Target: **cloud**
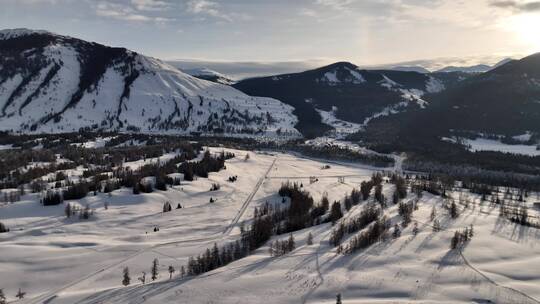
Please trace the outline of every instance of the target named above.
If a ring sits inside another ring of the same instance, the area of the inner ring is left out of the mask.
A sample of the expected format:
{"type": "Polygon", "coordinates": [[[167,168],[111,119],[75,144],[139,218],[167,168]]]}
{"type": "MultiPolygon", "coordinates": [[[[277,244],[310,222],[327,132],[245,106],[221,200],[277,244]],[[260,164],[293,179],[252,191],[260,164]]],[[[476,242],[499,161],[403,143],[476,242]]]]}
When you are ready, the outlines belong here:
{"type": "Polygon", "coordinates": [[[207,15],[218,18],[223,19],[227,21],[232,21],[232,17],[228,14],[224,13],[220,10],[220,6],[217,2],[206,0],[190,0],[187,4],[187,11],[194,14],[200,14],[207,15]]]}
{"type": "Polygon", "coordinates": [[[299,12],[299,15],[304,16],[313,17],[317,17],[318,15],[318,13],[314,10],[306,8],[301,8],[299,12]]]}
{"type": "Polygon", "coordinates": [[[167,2],[158,0],[131,0],[132,5],[138,10],[143,11],[164,11],[171,8],[171,4],[167,2]]]}
{"type": "Polygon", "coordinates": [[[245,21],[252,20],[252,16],[246,13],[240,12],[231,12],[223,10],[222,6],[218,1],[204,0],[191,0],[186,3],[186,8],[187,12],[192,14],[199,15],[204,15],[230,22],[237,20],[245,21]]]}
{"type": "Polygon", "coordinates": [[[316,0],[316,4],[318,4],[324,6],[329,7],[336,10],[342,10],[347,9],[349,5],[355,2],[355,0],[316,0]]]}
{"type": "Polygon", "coordinates": [[[510,0],[505,0],[501,1],[492,1],[489,6],[505,9],[510,9],[517,12],[539,12],[540,10],[540,1],[526,2],[521,2],[510,0]]]}
{"type": "Polygon", "coordinates": [[[126,21],[137,22],[153,22],[157,24],[163,24],[174,20],[174,19],[157,16],[152,16],[141,13],[139,10],[143,10],[150,8],[156,11],[156,6],[144,6],[144,2],[150,2],[148,1],[139,1],[133,0],[134,7],[117,3],[103,2],[98,3],[96,7],[96,15],[113,19],[126,21]],[[142,5],[140,9],[136,5],[142,5]]]}

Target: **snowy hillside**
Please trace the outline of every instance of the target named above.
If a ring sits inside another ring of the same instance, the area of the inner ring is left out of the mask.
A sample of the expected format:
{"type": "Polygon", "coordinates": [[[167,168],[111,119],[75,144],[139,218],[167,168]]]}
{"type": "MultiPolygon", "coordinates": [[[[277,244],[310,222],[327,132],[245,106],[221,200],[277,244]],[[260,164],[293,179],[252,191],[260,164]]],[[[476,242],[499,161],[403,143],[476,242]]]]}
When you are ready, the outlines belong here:
{"type": "Polygon", "coordinates": [[[77,131],[81,129],[108,130],[186,134],[196,132],[214,134],[242,134],[275,135],[277,130],[281,136],[297,136],[298,132],[293,128],[297,120],[292,113],[293,108],[274,99],[250,97],[231,87],[195,78],[184,73],[156,59],[144,56],[122,48],[114,48],[42,31],[18,29],[0,31],[0,130],[10,130],[24,132],[46,132],[53,133],[77,131]]]}
{"type": "MultiPolygon", "coordinates": [[[[84,304],[111,303],[256,303],[262,299],[267,303],[336,303],[336,294],[341,294],[343,303],[538,303],[540,278],[537,268],[540,252],[538,228],[511,222],[500,214],[498,205],[457,186],[445,198],[424,192],[420,198],[410,190],[400,204],[392,204],[391,198],[397,186],[389,182],[382,182],[382,193],[389,201],[379,210],[391,226],[387,235],[366,248],[343,253],[355,238],[366,233],[375,223],[343,236],[341,249],[333,244],[332,237],[337,228],[356,219],[368,208],[380,208],[373,195],[347,208],[347,195],[379,170],[400,168],[374,168],[356,164],[321,161],[283,153],[258,153],[228,149],[237,156],[226,161],[226,169],[192,181],[185,181],[164,191],[134,195],[130,188],[121,188],[107,194],[101,192],[70,203],[83,206],[88,205],[95,211],[90,221],[64,217],[64,205],[43,207],[38,203],[39,194],[26,194],[17,202],[0,206],[0,220],[13,231],[0,235],[2,251],[0,284],[11,301],[19,287],[28,295],[19,303],[84,304]],[[288,239],[290,234],[276,235],[250,255],[200,275],[181,274],[180,267],[187,264],[190,257],[202,254],[215,243],[221,246],[241,239],[241,226],[249,227],[254,213],[268,203],[283,209],[290,203],[278,195],[278,189],[286,181],[302,183],[302,188],[319,204],[325,195],[331,203],[337,200],[344,215],[333,224],[328,222],[293,231],[294,245],[292,251],[278,256],[270,255],[270,243],[288,239]],[[450,249],[451,240],[455,232],[474,227],[470,238],[462,247],[450,249]],[[182,204],[183,208],[162,213],[163,204],[168,201],[182,204]],[[150,280],[150,266],[157,257],[157,279],[150,280]],[[124,267],[128,267],[131,280],[123,287],[122,274],[124,267]],[[405,223],[406,216],[400,208],[411,203],[410,222],[405,223]],[[456,204],[456,217],[448,207],[452,199],[456,204]],[[223,185],[216,191],[208,191],[215,182],[223,185]],[[238,176],[236,183],[224,182],[229,176],[238,176]],[[136,280],[146,271],[146,285],[136,280]],[[169,273],[170,265],[176,272],[169,273]]],[[[531,207],[537,194],[530,193],[521,205],[531,207]]],[[[539,211],[530,207],[528,217],[534,221],[538,219],[539,211]]],[[[504,197],[509,211],[515,202],[507,193],[504,197]]],[[[81,174],[81,169],[66,171],[68,177],[81,174]]],[[[158,162],[158,158],[146,159],[144,163],[158,162]]],[[[126,162],[123,166],[134,166],[135,162],[126,162]]],[[[214,153],[220,153],[222,149],[210,149],[214,153]]],[[[504,193],[493,193],[502,198],[504,193]]]]}
{"type": "Polygon", "coordinates": [[[320,111],[328,112],[337,109],[334,113],[337,119],[351,123],[364,124],[377,117],[398,113],[407,109],[422,109],[430,105],[423,99],[426,94],[440,92],[460,81],[462,75],[458,73],[432,73],[428,74],[408,71],[386,70],[366,70],[347,62],[339,62],[324,67],[299,73],[247,79],[237,82],[233,86],[249,95],[275,98],[294,107],[299,120],[297,128],[306,137],[322,136],[331,128],[341,128],[335,125],[327,125],[328,120],[320,115],[320,111]]]}
{"type": "Polygon", "coordinates": [[[223,84],[227,85],[231,85],[235,82],[231,79],[231,77],[224,75],[216,71],[206,68],[194,68],[192,69],[182,69],[182,71],[190,75],[198,78],[223,84]]]}

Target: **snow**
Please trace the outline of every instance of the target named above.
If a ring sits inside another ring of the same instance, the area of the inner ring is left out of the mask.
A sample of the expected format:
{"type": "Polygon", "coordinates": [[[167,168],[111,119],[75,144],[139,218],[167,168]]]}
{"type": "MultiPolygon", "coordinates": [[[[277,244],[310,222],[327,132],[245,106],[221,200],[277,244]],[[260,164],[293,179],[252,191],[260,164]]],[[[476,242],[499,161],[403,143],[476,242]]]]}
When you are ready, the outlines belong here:
{"type": "MultiPolygon", "coordinates": [[[[2,249],[0,285],[11,301],[19,287],[28,293],[25,303],[214,303],[251,303],[263,301],[267,303],[335,303],[335,295],[341,292],[344,303],[488,303],[538,303],[527,297],[540,298],[540,275],[535,267],[540,261],[540,235],[537,229],[520,226],[498,218],[498,210],[474,195],[466,193],[473,207],[464,210],[458,219],[452,221],[442,207],[440,198],[425,194],[418,204],[419,210],[414,212],[412,221],[417,221],[420,232],[415,236],[412,232],[413,225],[403,229],[401,237],[383,242],[349,255],[338,255],[328,241],[331,225],[325,224],[294,232],[296,250],[282,257],[270,257],[266,244],[246,258],[197,277],[168,279],[167,267],[184,265],[189,257],[201,253],[215,242],[222,244],[238,238],[241,223],[250,219],[255,207],[266,202],[281,204],[277,191],[281,183],[288,180],[301,182],[317,202],[326,193],[331,202],[340,199],[361,182],[369,179],[374,170],[352,164],[318,161],[291,154],[231,150],[237,156],[226,162],[227,169],[192,182],[186,182],[166,192],[157,191],[149,194],[133,195],[130,189],[115,190],[110,197],[104,194],[92,195],[76,202],[83,206],[88,204],[97,210],[92,220],[64,219],[63,206],[43,207],[38,204],[39,195],[26,194],[21,201],[0,208],[0,220],[13,230],[9,233],[0,235],[2,249]],[[475,236],[461,254],[448,248],[454,230],[466,227],[474,223],[475,236]],[[148,273],[153,258],[159,258],[160,276],[156,282],[141,285],[136,279],[144,270],[148,273]],[[433,206],[437,206],[439,219],[445,231],[433,233],[428,218],[433,206]],[[131,286],[121,286],[121,271],[124,266],[129,266],[132,279],[131,286]],[[166,201],[185,207],[163,214],[162,207],[166,201]],[[221,190],[208,192],[214,182],[221,183],[221,190]],[[313,246],[305,243],[309,232],[315,237],[313,246]],[[238,175],[238,181],[230,184],[224,180],[233,175],[238,175]],[[309,176],[318,176],[319,182],[309,184],[309,176]],[[338,175],[346,178],[344,183],[337,182],[338,175]],[[210,196],[218,200],[212,204],[208,202],[210,196]],[[247,162],[243,159],[247,152],[251,157],[247,162]],[[326,164],[330,165],[330,169],[320,170],[326,164]],[[108,210],[104,209],[104,202],[109,204],[108,210]],[[152,232],[157,225],[160,232],[152,232]]],[[[391,220],[398,221],[397,206],[392,205],[384,211],[391,220]]],[[[366,203],[362,203],[350,210],[344,217],[349,218],[360,211],[366,203]]],[[[390,198],[394,187],[384,183],[384,195],[390,198]]],[[[529,210],[531,215],[538,216],[538,211],[529,210]]],[[[286,234],[272,239],[284,239],[286,234]]],[[[222,151],[213,147],[212,152],[222,151]]]]}
{"type": "Polygon", "coordinates": [[[74,145],[89,149],[90,148],[101,148],[105,147],[106,143],[115,138],[116,137],[107,137],[101,138],[103,137],[97,137],[96,139],[92,141],[88,141],[83,143],[76,143],[72,144],[74,145]]]}
{"type": "Polygon", "coordinates": [[[363,126],[367,126],[368,123],[372,120],[380,117],[387,116],[393,114],[399,113],[399,110],[402,108],[407,107],[409,103],[407,102],[400,102],[400,103],[386,107],[381,110],[380,111],[375,113],[371,116],[364,119],[363,126]]]}
{"type": "MultiPolygon", "coordinates": [[[[95,126],[106,130],[127,131],[137,128],[141,132],[189,135],[195,132],[203,132],[202,128],[207,127],[211,119],[215,120],[214,128],[226,130],[219,135],[234,136],[273,137],[297,138],[301,135],[294,127],[298,119],[292,113],[293,107],[271,98],[251,97],[229,86],[199,79],[184,73],[175,68],[156,59],[128,52],[135,57],[134,66],[140,74],[131,85],[129,97],[120,100],[124,89],[126,76],[121,71],[126,69],[126,62],[116,62],[114,66],[109,67],[94,88],[85,91],[80,101],[73,107],[69,107],[61,116],[60,121],[42,122],[50,115],[61,112],[78,88],[81,65],[79,61],[79,54],[68,39],[59,39],[44,48],[43,54],[51,63],[44,68],[25,86],[23,91],[6,109],[6,115],[2,119],[0,130],[11,130],[35,133],[49,133],[76,132],[83,128],[91,128],[95,126]],[[44,87],[37,91],[48,73],[55,64],[60,64],[60,69],[44,87]],[[40,92],[23,108],[26,98],[35,92],[40,92]],[[244,134],[244,128],[262,132],[255,135],[250,133],[244,134]],[[33,124],[38,124],[35,130],[29,129],[33,124]],[[271,119],[267,118],[267,113],[271,113],[271,119]],[[258,122],[255,118],[262,118],[258,122]]],[[[18,74],[0,84],[0,104],[3,104],[19,84],[23,81],[21,75],[18,74]]],[[[2,32],[5,37],[31,33],[25,29],[2,32]]]]}
{"type": "Polygon", "coordinates": [[[0,150],[6,150],[13,149],[13,145],[9,144],[7,145],[0,145],[0,150]]]}
{"type": "Polygon", "coordinates": [[[323,82],[325,81],[332,85],[332,84],[336,84],[340,82],[340,81],[337,77],[337,71],[333,71],[329,72],[326,72],[323,77],[323,82]]]}
{"type": "Polygon", "coordinates": [[[526,142],[530,140],[532,136],[532,133],[528,131],[525,133],[520,135],[514,136],[512,138],[519,141],[524,142],[526,142]]]}
{"type": "Polygon", "coordinates": [[[352,84],[353,83],[357,84],[361,83],[366,82],[365,78],[363,77],[359,71],[354,70],[347,68],[346,68],[349,72],[353,78],[352,84]]]}
{"type": "Polygon", "coordinates": [[[317,108],[317,112],[321,115],[322,122],[333,127],[335,129],[331,131],[333,133],[333,137],[340,139],[344,138],[349,135],[357,132],[363,128],[363,126],[359,124],[345,121],[337,118],[336,115],[338,108],[337,107],[333,107],[332,111],[326,111],[318,109],[317,108]]]}
{"type": "Polygon", "coordinates": [[[343,83],[360,84],[366,82],[365,78],[362,75],[359,71],[355,70],[345,67],[345,69],[349,75],[342,77],[344,79],[339,79],[337,74],[338,70],[336,69],[326,72],[321,79],[315,80],[318,82],[326,83],[331,86],[336,85],[343,83]]]}
{"type": "Polygon", "coordinates": [[[41,34],[51,34],[47,31],[43,30],[32,30],[24,28],[18,28],[16,29],[10,29],[0,30],[0,39],[5,40],[19,37],[38,33],[41,34]]]}
{"type": "Polygon", "coordinates": [[[382,75],[383,76],[383,80],[379,81],[380,85],[389,89],[391,89],[395,87],[400,87],[401,85],[387,77],[388,76],[382,75]]]}
{"type": "Polygon", "coordinates": [[[474,139],[476,140],[465,139],[465,144],[470,146],[469,150],[474,151],[495,151],[507,153],[519,154],[523,155],[536,156],[540,155],[540,150],[537,150],[537,146],[533,145],[525,145],[521,144],[517,145],[513,145],[505,144],[497,140],[488,139],[480,138],[474,139]]]}
{"type": "Polygon", "coordinates": [[[444,85],[441,81],[430,76],[428,81],[426,84],[426,92],[431,93],[437,93],[442,91],[445,90],[445,86],[444,85]]]}

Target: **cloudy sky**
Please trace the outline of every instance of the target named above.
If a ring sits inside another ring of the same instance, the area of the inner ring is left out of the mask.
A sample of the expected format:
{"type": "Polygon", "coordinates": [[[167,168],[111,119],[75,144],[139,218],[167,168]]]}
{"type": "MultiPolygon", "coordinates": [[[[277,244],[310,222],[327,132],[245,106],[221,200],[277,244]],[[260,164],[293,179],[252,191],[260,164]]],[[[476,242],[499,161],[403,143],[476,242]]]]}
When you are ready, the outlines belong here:
{"type": "Polygon", "coordinates": [[[313,59],[327,61],[345,60],[364,65],[446,57],[527,54],[540,51],[540,1],[494,0],[114,0],[0,0],[0,28],[13,28],[22,27],[47,30],[109,45],[126,47],[145,54],[165,59],[193,59],[227,61],[293,61],[313,59]]]}

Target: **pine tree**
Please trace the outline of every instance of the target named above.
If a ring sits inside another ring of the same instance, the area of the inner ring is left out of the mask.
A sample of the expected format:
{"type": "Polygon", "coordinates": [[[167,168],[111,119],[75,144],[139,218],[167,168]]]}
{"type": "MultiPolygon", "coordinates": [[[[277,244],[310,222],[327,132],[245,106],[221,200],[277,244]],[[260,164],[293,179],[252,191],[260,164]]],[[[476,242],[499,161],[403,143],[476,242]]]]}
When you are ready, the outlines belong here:
{"type": "Polygon", "coordinates": [[[180,269],[180,275],[182,278],[185,277],[186,273],[185,267],[182,265],[180,269]]]}
{"type": "Polygon", "coordinates": [[[146,281],[146,273],[144,272],[142,272],[142,276],[137,279],[144,285],[146,281]]]}
{"type": "Polygon", "coordinates": [[[72,208],[70,203],[69,203],[67,204],[66,205],[64,211],[66,217],[69,218],[71,217],[72,213],[72,208]]]}
{"type": "Polygon", "coordinates": [[[212,269],[214,269],[220,266],[221,266],[220,256],[220,252],[218,247],[216,243],[214,243],[211,254],[211,261],[212,269]]]}
{"type": "Polygon", "coordinates": [[[313,237],[311,233],[311,231],[308,235],[307,240],[307,245],[313,245],[313,237]]]}
{"type": "Polygon", "coordinates": [[[292,252],[295,248],[295,243],[294,238],[292,234],[292,232],[289,236],[287,243],[287,250],[288,252],[292,252]]]}
{"type": "Polygon", "coordinates": [[[10,231],[9,228],[7,228],[1,221],[0,224],[0,233],[5,233],[10,231]]]}
{"type": "Polygon", "coordinates": [[[157,258],[155,258],[152,263],[151,273],[151,277],[152,281],[155,281],[157,278],[159,273],[158,270],[158,266],[159,262],[157,258]]]}
{"type": "Polygon", "coordinates": [[[458,247],[460,240],[460,233],[457,231],[455,231],[455,233],[451,240],[451,249],[456,249],[458,247]]]}
{"type": "Polygon", "coordinates": [[[168,267],[168,271],[170,275],[170,279],[172,279],[172,276],[175,271],[176,271],[174,267],[172,265],[168,267]]]}
{"type": "Polygon", "coordinates": [[[433,232],[439,232],[441,229],[439,220],[435,219],[433,225],[433,232]]]}
{"type": "Polygon", "coordinates": [[[18,292],[16,296],[19,300],[23,299],[25,297],[26,293],[27,292],[24,292],[19,288],[18,292]]]}
{"type": "Polygon", "coordinates": [[[7,304],[6,298],[2,289],[0,289],[0,304],[7,304]]]}
{"type": "Polygon", "coordinates": [[[129,268],[127,267],[126,266],[123,270],[123,277],[122,284],[125,286],[131,285],[130,284],[131,279],[129,273],[129,268]]]}
{"type": "Polygon", "coordinates": [[[398,224],[395,224],[394,226],[394,230],[392,234],[393,238],[399,238],[401,234],[401,232],[399,228],[398,224]]]}
{"type": "Polygon", "coordinates": [[[413,228],[412,232],[414,233],[412,234],[416,236],[417,235],[419,231],[418,224],[419,223],[415,222],[413,228]]]}
{"type": "Polygon", "coordinates": [[[172,206],[171,208],[170,201],[169,203],[168,201],[164,203],[163,208],[163,213],[169,212],[172,211],[172,206]]]}
{"type": "Polygon", "coordinates": [[[473,239],[472,238],[474,235],[473,226],[471,223],[469,231],[469,239],[473,239]]]}
{"type": "Polygon", "coordinates": [[[336,297],[336,304],[342,304],[341,295],[342,294],[337,294],[336,297]]]}
{"type": "Polygon", "coordinates": [[[330,220],[332,221],[332,225],[333,224],[343,216],[343,214],[341,210],[341,204],[337,201],[332,204],[330,215],[330,220]]]}
{"type": "Polygon", "coordinates": [[[458,210],[456,205],[455,202],[456,201],[452,201],[450,208],[450,213],[451,217],[455,219],[456,218],[459,216],[458,210]]]}

